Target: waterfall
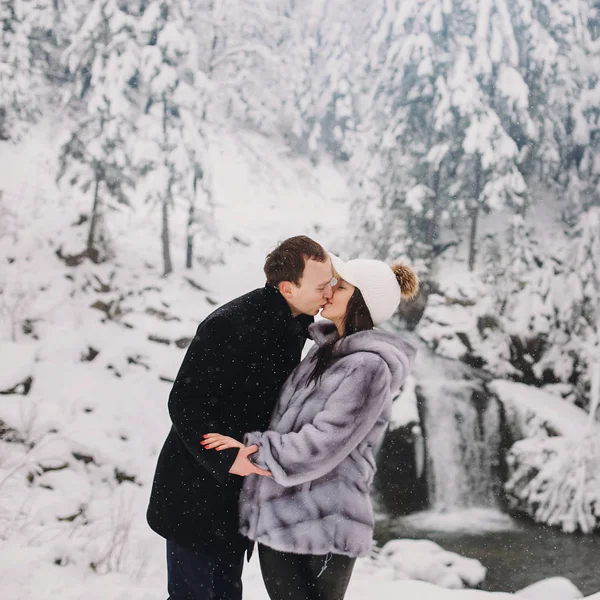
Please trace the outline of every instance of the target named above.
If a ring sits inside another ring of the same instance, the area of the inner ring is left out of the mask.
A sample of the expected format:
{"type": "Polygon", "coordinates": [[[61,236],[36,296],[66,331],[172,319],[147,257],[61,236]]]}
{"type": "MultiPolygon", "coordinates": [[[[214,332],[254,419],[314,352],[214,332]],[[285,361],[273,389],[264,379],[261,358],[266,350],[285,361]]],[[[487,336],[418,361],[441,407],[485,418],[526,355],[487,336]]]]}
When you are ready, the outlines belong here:
{"type": "Polygon", "coordinates": [[[501,507],[502,491],[500,465],[502,414],[500,405],[496,398],[485,393],[479,382],[465,379],[465,372],[461,370],[457,378],[449,381],[445,377],[443,384],[430,372],[430,378],[417,388],[417,393],[426,453],[425,473],[427,478],[428,504],[432,510],[444,512],[476,507],[497,509],[501,507]]]}

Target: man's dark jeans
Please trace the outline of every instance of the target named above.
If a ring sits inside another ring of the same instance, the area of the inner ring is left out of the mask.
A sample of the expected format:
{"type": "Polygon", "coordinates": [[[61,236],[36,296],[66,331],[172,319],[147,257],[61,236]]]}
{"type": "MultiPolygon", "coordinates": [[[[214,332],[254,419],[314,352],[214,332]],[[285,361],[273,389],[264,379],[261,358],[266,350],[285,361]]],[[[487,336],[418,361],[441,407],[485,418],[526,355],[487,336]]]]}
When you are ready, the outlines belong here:
{"type": "Polygon", "coordinates": [[[167,541],[167,567],[169,600],[242,600],[242,586],[241,579],[243,564],[243,551],[238,554],[223,556],[212,556],[184,548],[173,542],[167,541]]]}

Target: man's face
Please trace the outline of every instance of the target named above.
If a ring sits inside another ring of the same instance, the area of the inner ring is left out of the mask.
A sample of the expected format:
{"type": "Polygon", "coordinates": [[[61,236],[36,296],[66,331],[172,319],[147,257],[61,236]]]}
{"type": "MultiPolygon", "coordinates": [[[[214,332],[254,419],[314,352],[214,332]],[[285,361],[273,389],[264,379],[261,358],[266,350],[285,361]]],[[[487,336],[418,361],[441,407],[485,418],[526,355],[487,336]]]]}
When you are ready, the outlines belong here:
{"type": "Polygon", "coordinates": [[[328,256],[325,262],[320,262],[310,259],[306,262],[304,272],[298,286],[288,282],[282,284],[285,286],[282,292],[291,308],[294,315],[305,314],[312,316],[316,315],[321,309],[332,298],[332,286],[333,272],[330,258],[328,256]]]}

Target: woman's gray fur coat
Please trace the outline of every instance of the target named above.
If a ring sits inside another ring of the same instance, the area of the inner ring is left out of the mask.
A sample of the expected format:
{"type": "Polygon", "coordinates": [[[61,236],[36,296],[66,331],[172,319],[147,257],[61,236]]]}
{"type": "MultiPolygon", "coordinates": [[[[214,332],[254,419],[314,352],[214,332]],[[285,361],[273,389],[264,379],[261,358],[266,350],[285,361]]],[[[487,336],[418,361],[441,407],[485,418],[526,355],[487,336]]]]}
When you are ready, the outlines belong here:
{"type": "MultiPolygon", "coordinates": [[[[315,346],[289,377],[283,388],[268,431],[246,434],[246,445],[257,444],[260,450],[251,457],[255,464],[272,472],[273,477],[247,476],[240,499],[240,531],[247,537],[279,551],[319,555],[331,552],[352,557],[364,556],[370,551],[374,524],[369,492],[375,470],[374,448],[380,443],[390,419],[393,394],[398,390],[408,374],[415,352],[411,345],[394,335],[376,330],[357,332],[336,342],[333,361],[317,384],[305,385],[314,367],[315,346]]],[[[338,335],[330,322],[319,322],[310,326],[310,336],[319,346],[338,335]]]]}

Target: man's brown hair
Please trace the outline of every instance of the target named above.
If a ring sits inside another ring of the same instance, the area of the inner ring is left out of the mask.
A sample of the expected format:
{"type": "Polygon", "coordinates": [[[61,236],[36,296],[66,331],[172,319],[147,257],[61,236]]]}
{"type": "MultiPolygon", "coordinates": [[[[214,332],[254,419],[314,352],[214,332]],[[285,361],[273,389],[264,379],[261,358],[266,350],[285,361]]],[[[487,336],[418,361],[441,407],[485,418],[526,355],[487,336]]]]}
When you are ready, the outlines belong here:
{"type": "Polygon", "coordinates": [[[265,260],[264,271],[269,284],[276,287],[283,281],[289,281],[298,286],[303,274],[306,262],[311,259],[320,262],[326,262],[327,254],[324,248],[318,243],[306,236],[294,236],[283,241],[271,252],[267,256],[265,260]]]}

